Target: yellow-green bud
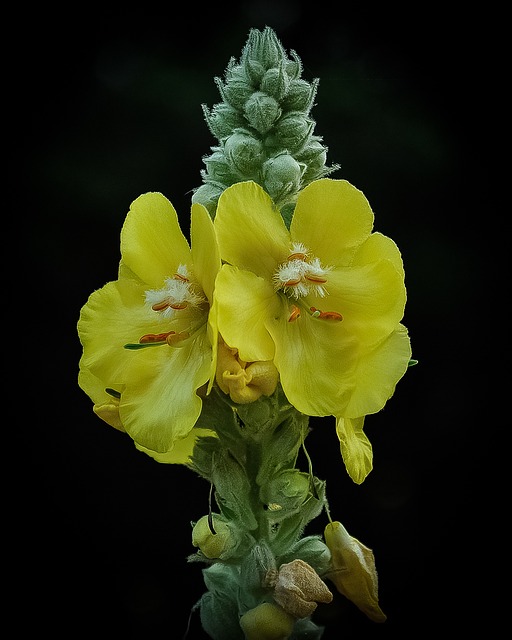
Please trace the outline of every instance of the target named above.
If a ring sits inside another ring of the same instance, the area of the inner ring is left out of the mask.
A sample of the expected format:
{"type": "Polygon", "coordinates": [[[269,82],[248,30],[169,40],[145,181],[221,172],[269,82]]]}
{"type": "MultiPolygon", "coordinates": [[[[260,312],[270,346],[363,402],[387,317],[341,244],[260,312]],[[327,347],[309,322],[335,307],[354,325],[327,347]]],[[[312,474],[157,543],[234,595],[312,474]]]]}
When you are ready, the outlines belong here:
{"type": "Polygon", "coordinates": [[[215,533],[210,529],[209,517],[205,515],[198,520],[194,526],[192,532],[192,542],[193,546],[198,547],[207,558],[224,558],[235,545],[235,541],[229,526],[224,520],[221,515],[212,514],[212,522],[215,533]]]}
{"type": "Polygon", "coordinates": [[[295,621],[294,617],[285,611],[279,606],[272,603],[265,602],[250,610],[243,615],[240,620],[240,625],[245,635],[246,640],[286,640],[292,634],[295,621]]]}

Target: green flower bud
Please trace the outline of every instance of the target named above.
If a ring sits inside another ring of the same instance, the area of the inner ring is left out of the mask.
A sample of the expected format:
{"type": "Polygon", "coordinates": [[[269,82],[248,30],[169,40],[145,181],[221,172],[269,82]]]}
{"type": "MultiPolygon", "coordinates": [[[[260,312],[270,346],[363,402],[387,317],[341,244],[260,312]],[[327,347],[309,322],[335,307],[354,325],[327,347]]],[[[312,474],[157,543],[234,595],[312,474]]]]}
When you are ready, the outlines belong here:
{"type": "Polygon", "coordinates": [[[309,141],[306,146],[297,158],[307,166],[306,170],[303,177],[304,182],[308,183],[312,180],[318,177],[321,177],[331,171],[326,168],[327,150],[325,146],[321,143],[319,139],[312,137],[309,141]]]}
{"type": "Polygon", "coordinates": [[[318,86],[318,79],[310,83],[302,79],[296,79],[289,84],[287,96],[283,98],[282,105],[286,111],[295,111],[307,113],[311,110],[318,86]]]}
{"type": "Polygon", "coordinates": [[[240,173],[243,179],[248,179],[254,171],[261,163],[263,148],[262,142],[247,133],[240,131],[234,133],[225,140],[224,145],[224,151],[231,166],[240,173]]]}
{"type": "Polygon", "coordinates": [[[208,516],[201,517],[193,527],[192,536],[192,542],[193,546],[198,547],[207,558],[224,558],[229,557],[229,552],[235,547],[235,541],[231,529],[221,515],[213,514],[212,519],[213,526],[215,533],[211,530],[208,516]]]}
{"type": "Polygon", "coordinates": [[[218,86],[224,101],[236,109],[242,110],[246,102],[254,91],[253,87],[244,79],[229,80],[228,83],[224,85],[218,82],[218,86]]]}
{"type": "Polygon", "coordinates": [[[252,29],[249,33],[247,44],[245,46],[242,55],[243,59],[251,59],[259,61],[265,69],[276,67],[279,63],[281,59],[285,58],[286,54],[274,31],[266,26],[261,32],[256,29],[252,29]]]}
{"type": "Polygon", "coordinates": [[[266,161],[263,166],[263,187],[279,207],[289,195],[296,193],[299,189],[302,176],[304,172],[305,166],[299,163],[290,155],[286,153],[282,153],[266,161]]]}
{"type": "Polygon", "coordinates": [[[212,218],[214,218],[218,200],[224,189],[222,186],[210,182],[206,182],[195,191],[192,196],[192,204],[196,203],[203,204],[209,212],[212,218]]]}
{"type": "Polygon", "coordinates": [[[283,64],[278,67],[270,69],[266,72],[262,79],[260,87],[260,90],[275,98],[277,101],[281,101],[288,91],[289,80],[284,70],[283,64]]]}
{"type": "Polygon", "coordinates": [[[306,117],[301,113],[297,112],[293,112],[283,116],[276,125],[276,137],[280,140],[282,147],[286,149],[291,153],[299,153],[308,141],[314,127],[314,121],[306,117]]]}
{"type": "Polygon", "coordinates": [[[291,636],[295,622],[295,618],[281,607],[275,604],[268,602],[264,602],[256,607],[246,612],[240,619],[240,625],[245,635],[246,640],[285,640],[291,636]]]}
{"type": "Polygon", "coordinates": [[[221,183],[227,185],[231,184],[234,181],[232,169],[223,152],[219,148],[215,152],[203,160],[207,168],[208,177],[213,180],[221,183]]]}
{"type": "Polygon", "coordinates": [[[281,115],[281,109],[278,102],[274,98],[263,92],[254,92],[247,101],[244,108],[244,113],[246,118],[250,125],[256,129],[259,133],[264,134],[270,130],[281,115]]]}
{"type": "Polygon", "coordinates": [[[209,111],[207,107],[203,104],[203,111],[206,121],[211,132],[216,138],[220,140],[231,134],[234,129],[244,126],[245,120],[243,115],[238,111],[229,105],[224,103],[219,103],[213,107],[212,111],[209,111]]]}
{"type": "Polygon", "coordinates": [[[265,69],[259,61],[251,59],[246,59],[244,62],[244,69],[247,76],[251,82],[255,86],[259,86],[265,73],[265,69]]]}

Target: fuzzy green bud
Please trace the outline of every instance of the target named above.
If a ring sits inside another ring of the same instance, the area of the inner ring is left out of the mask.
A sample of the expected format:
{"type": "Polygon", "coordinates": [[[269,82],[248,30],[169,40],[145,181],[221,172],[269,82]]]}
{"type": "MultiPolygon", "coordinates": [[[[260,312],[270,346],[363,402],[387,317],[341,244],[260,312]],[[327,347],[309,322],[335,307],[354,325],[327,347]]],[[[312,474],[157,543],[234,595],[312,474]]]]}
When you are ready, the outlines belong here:
{"type": "Polygon", "coordinates": [[[245,635],[246,640],[285,640],[291,636],[295,622],[295,618],[281,607],[275,604],[268,602],[264,602],[256,607],[246,612],[240,619],[240,625],[245,635]]]}
{"type": "Polygon", "coordinates": [[[220,185],[215,184],[210,182],[206,182],[195,190],[192,196],[192,204],[196,203],[203,204],[209,212],[211,217],[214,218],[218,200],[224,188],[220,185]]]}
{"type": "Polygon", "coordinates": [[[289,80],[284,70],[284,66],[280,65],[279,67],[270,69],[266,72],[262,79],[260,87],[260,90],[275,98],[276,100],[281,101],[288,91],[289,80]]]}
{"type": "Polygon", "coordinates": [[[229,557],[229,552],[232,551],[235,545],[235,540],[230,527],[221,515],[213,514],[211,519],[206,515],[200,518],[193,527],[192,534],[192,542],[193,546],[198,547],[207,558],[224,558],[229,557]],[[213,532],[210,525],[213,525],[213,532]]]}
{"type": "Polygon", "coordinates": [[[223,100],[236,109],[242,110],[247,100],[252,94],[254,90],[252,86],[244,79],[236,78],[238,79],[230,80],[225,85],[217,78],[217,84],[223,100]]]}
{"type": "Polygon", "coordinates": [[[231,134],[233,130],[243,126],[245,122],[242,114],[234,108],[225,103],[219,103],[213,107],[211,111],[203,104],[203,112],[207,123],[210,130],[215,137],[220,140],[231,134]]]}
{"type": "Polygon", "coordinates": [[[278,65],[281,59],[285,58],[285,52],[274,31],[266,26],[261,32],[256,29],[251,29],[249,33],[248,40],[242,53],[242,59],[250,59],[259,61],[265,69],[269,69],[278,65]]]}
{"type": "Polygon", "coordinates": [[[287,94],[282,103],[283,108],[287,111],[296,111],[304,113],[308,113],[312,108],[318,85],[318,79],[310,83],[302,79],[295,79],[289,85],[287,94]]]}
{"type": "Polygon", "coordinates": [[[314,127],[314,121],[299,112],[292,112],[283,116],[276,125],[276,135],[280,142],[283,148],[287,149],[291,153],[297,153],[301,151],[308,141],[314,127]]]}
{"type": "Polygon", "coordinates": [[[278,206],[285,203],[289,196],[294,194],[299,190],[302,175],[303,175],[305,166],[299,163],[290,155],[286,153],[282,153],[266,161],[263,166],[263,184],[264,188],[278,206]]]}
{"type": "Polygon", "coordinates": [[[224,143],[224,151],[231,166],[237,171],[246,179],[261,163],[263,150],[263,146],[261,142],[249,134],[242,131],[237,131],[227,138],[224,143]]]}
{"type": "Polygon", "coordinates": [[[281,115],[281,109],[276,99],[263,92],[254,92],[249,98],[245,104],[244,110],[244,114],[249,124],[261,134],[265,134],[270,130],[281,115]]]}
{"type": "Polygon", "coordinates": [[[223,152],[219,149],[213,151],[215,152],[203,160],[207,168],[209,178],[223,184],[229,184],[233,178],[233,173],[230,165],[223,152]]]}

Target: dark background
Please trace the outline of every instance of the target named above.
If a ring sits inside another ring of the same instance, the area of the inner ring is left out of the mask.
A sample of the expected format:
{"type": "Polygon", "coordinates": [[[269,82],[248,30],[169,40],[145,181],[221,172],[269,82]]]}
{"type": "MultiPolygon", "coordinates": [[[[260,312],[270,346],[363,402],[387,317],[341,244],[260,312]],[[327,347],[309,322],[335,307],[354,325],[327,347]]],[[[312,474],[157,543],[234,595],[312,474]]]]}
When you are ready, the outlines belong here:
{"type": "MultiPolygon", "coordinates": [[[[19,492],[13,511],[17,571],[11,591],[22,612],[14,614],[20,626],[67,637],[99,631],[119,637],[182,638],[192,606],[204,591],[200,565],[185,562],[191,551],[190,522],[207,512],[209,486],[184,467],[161,465],[135,450],[130,439],[94,417],[90,401],[76,384],[81,349],[75,329],[79,311],[91,292],[116,277],[119,258],[119,233],[130,203],[144,191],[163,191],[188,225],[191,190],[201,183],[202,158],[214,143],[200,108],[221,101],[213,77],[222,76],[231,56],[239,58],[250,28],[273,27],[287,51],[296,50],[304,64],[304,79],[321,78],[313,118],[328,150],[328,161],[342,166],[332,177],[346,178],[366,194],[376,214],[375,228],[396,240],[405,261],[408,302],[405,319],[419,364],[408,372],[383,411],[367,419],[366,430],[374,449],[374,470],[361,486],[354,485],[345,472],[331,420],[312,420],[308,446],[316,475],[326,480],[331,512],[356,537],[374,550],[380,582],[380,605],[389,617],[384,625],[375,625],[340,595],[331,606],[318,608],[316,619],[327,626],[324,638],[415,637],[421,632],[475,628],[483,613],[482,595],[475,587],[474,566],[483,564],[472,543],[482,506],[478,475],[485,441],[476,442],[481,383],[474,372],[477,356],[475,331],[480,283],[470,212],[485,181],[481,165],[475,162],[476,120],[485,81],[474,65],[481,53],[463,15],[449,20],[441,10],[421,10],[413,16],[388,6],[358,11],[292,2],[252,2],[233,7],[182,5],[173,13],[142,6],[69,15],[30,14],[15,56],[12,92],[21,124],[11,131],[16,141],[9,168],[21,183],[9,219],[30,244],[19,248],[27,292],[20,295],[29,337],[23,340],[23,396],[17,405],[19,492]]],[[[197,613],[192,616],[189,640],[202,639],[197,613]]],[[[321,533],[327,521],[322,515],[309,532],[321,533]]]]}

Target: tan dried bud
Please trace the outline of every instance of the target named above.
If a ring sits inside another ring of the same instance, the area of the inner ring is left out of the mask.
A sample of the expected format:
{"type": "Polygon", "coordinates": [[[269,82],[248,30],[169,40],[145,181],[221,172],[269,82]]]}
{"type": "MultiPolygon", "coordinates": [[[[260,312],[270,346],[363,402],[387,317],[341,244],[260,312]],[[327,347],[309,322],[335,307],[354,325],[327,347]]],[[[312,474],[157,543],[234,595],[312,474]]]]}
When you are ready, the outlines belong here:
{"type": "Polygon", "coordinates": [[[378,604],[378,579],[373,552],[354,537],[350,536],[342,524],[338,521],[327,524],[324,533],[326,544],[331,553],[331,560],[332,570],[326,575],[335,585],[339,592],[350,600],[374,622],[384,622],[387,618],[378,604]]]}
{"type": "Polygon", "coordinates": [[[274,599],[285,611],[297,618],[304,618],[309,616],[315,611],[318,603],[330,603],[334,596],[313,568],[300,558],[280,566],[274,590],[274,599]]]}

